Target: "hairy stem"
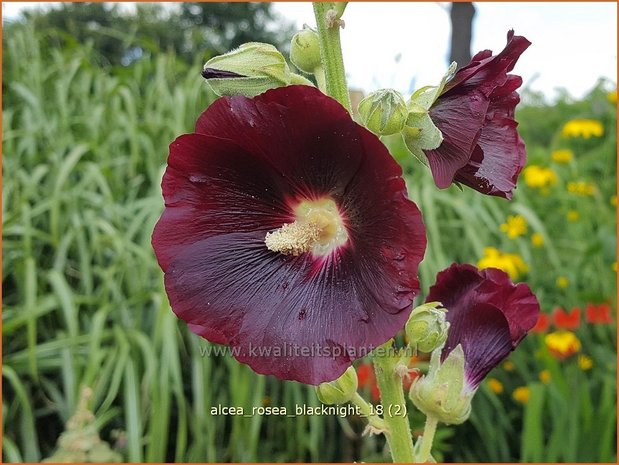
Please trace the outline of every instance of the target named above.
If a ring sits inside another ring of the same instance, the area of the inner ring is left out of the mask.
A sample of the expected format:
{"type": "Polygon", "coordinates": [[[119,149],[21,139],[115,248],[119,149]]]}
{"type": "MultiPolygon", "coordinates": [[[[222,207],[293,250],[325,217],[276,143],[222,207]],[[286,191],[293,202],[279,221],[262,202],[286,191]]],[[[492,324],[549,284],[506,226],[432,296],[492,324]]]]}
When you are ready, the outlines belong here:
{"type": "Polygon", "coordinates": [[[397,373],[395,369],[400,357],[394,354],[390,346],[390,341],[381,347],[380,355],[376,351],[373,359],[376,376],[381,395],[381,400],[383,408],[383,419],[386,425],[386,436],[390,449],[393,461],[397,463],[414,463],[414,456],[412,438],[401,378],[397,373]]]}
{"type": "Polygon", "coordinates": [[[338,12],[335,8],[334,2],[314,2],[313,5],[317,26],[320,48],[322,66],[325,74],[327,94],[335,99],[339,102],[351,113],[351,105],[349,93],[346,81],[345,71],[341,47],[339,21],[337,17],[338,12]]]}
{"type": "Polygon", "coordinates": [[[424,463],[428,461],[431,455],[431,450],[438,422],[436,418],[432,416],[427,416],[425,425],[423,435],[420,440],[421,442],[418,453],[417,462],[424,463]]]}

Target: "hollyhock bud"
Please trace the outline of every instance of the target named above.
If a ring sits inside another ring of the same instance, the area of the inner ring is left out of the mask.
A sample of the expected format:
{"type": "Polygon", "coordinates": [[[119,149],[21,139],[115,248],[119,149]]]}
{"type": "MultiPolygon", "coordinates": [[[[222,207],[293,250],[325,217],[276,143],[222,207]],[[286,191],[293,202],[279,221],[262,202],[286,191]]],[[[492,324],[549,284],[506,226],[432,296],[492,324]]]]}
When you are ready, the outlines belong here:
{"type": "Polygon", "coordinates": [[[310,81],[291,72],[282,54],[272,45],[263,43],[251,42],[242,45],[238,48],[227,53],[210,59],[204,66],[202,74],[216,94],[220,96],[227,96],[242,95],[248,97],[254,97],[269,89],[286,86],[292,84],[301,84],[312,85],[310,81]]]}
{"type": "Polygon", "coordinates": [[[317,33],[307,26],[293,36],[291,43],[290,59],[293,64],[300,70],[307,73],[312,73],[321,65],[321,61],[319,41],[317,33]]]}
{"type": "Polygon", "coordinates": [[[358,109],[363,125],[376,134],[383,135],[390,135],[401,131],[407,119],[408,111],[405,101],[399,93],[391,89],[382,89],[370,94],[359,103],[358,109]]]}
{"type": "Polygon", "coordinates": [[[449,353],[445,360],[441,362],[441,349],[435,350],[432,354],[428,373],[415,381],[411,388],[409,396],[415,406],[427,416],[431,416],[446,424],[460,424],[467,420],[471,411],[471,401],[477,389],[469,389],[465,381],[465,361],[463,348],[459,345],[449,353]]]}
{"type": "Polygon", "coordinates": [[[410,346],[416,351],[418,350],[424,352],[429,353],[438,348],[442,347],[447,338],[448,332],[449,324],[446,320],[446,309],[442,308],[440,302],[431,302],[416,307],[412,312],[405,327],[410,346]]]}
{"type": "Polygon", "coordinates": [[[330,382],[323,383],[316,387],[316,392],[320,401],[325,404],[342,404],[350,401],[357,390],[358,384],[358,378],[355,369],[351,365],[344,373],[344,374],[335,380],[330,382]]]}

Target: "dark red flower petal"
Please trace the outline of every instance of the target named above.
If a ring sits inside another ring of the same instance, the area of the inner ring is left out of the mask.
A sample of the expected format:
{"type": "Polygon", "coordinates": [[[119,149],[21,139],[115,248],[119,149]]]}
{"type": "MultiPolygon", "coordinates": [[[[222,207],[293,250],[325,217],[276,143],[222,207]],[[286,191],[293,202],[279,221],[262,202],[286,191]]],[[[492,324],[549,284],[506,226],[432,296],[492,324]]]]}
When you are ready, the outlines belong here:
{"type": "Polygon", "coordinates": [[[290,214],[282,199],[291,194],[290,190],[268,166],[265,162],[248,154],[232,141],[199,134],[187,134],[179,137],[171,144],[167,167],[162,184],[166,208],[153,232],[153,247],[164,272],[173,258],[177,256],[188,246],[199,240],[231,231],[243,231],[268,230],[281,226],[282,222],[290,221],[290,214]]]}
{"type": "Polygon", "coordinates": [[[488,99],[479,91],[474,90],[464,98],[459,95],[440,97],[430,110],[430,116],[435,125],[442,131],[443,141],[438,149],[425,151],[436,185],[441,189],[449,187],[453,183],[455,175],[468,164],[479,138],[489,104],[488,99]]]}
{"type": "Polygon", "coordinates": [[[312,384],[333,380],[342,374],[352,361],[393,336],[404,325],[419,287],[417,270],[425,250],[425,231],[418,208],[406,196],[406,189],[398,166],[378,138],[352,121],[346,110],[334,100],[309,86],[292,86],[271,90],[255,98],[227,97],[217,100],[199,117],[195,134],[180,136],[170,147],[169,164],[162,183],[166,207],[153,235],[153,245],[161,267],[166,272],[165,283],[173,310],[194,332],[216,343],[230,344],[232,354],[258,372],[312,384]],[[345,221],[349,241],[329,255],[317,258],[308,252],[295,257],[270,251],[264,243],[266,233],[294,221],[294,207],[302,200],[323,198],[333,198],[345,221]]]}
{"type": "Polygon", "coordinates": [[[442,356],[443,360],[457,345],[461,343],[465,358],[465,374],[467,383],[471,388],[475,388],[491,370],[507,357],[514,348],[510,336],[508,323],[502,311],[491,304],[479,302],[473,305],[468,312],[456,312],[450,320],[450,334],[443,350],[442,356]]]}
{"type": "Polygon", "coordinates": [[[492,268],[480,270],[471,265],[454,263],[447,269],[438,273],[436,283],[431,287],[426,302],[439,301],[448,309],[447,316],[450,326],[446,343],[442,355],[443,359],[460,343],[465,355],[467,377],[472,387],[476,387],[489,371],[509,355],[523,338],[535,325],[540,313],[539,303],[526,284],[513,284],[505,272],[492,268]]]}
{"type": "Polygon", "coordinates": [[[508,34],[508,43],[502,52],[493,57],[488,50],[479,53],[447,83],[442,93],[430,109],[430,116],[443,135],[443,143],[437,149],[425,151],[435,182],[439,188],[446,188],[453,182],[459,182],[483,193],[510,199],[518,177],[526,161],[526,155],[524,143],[517,132],[517,123],[514,119],[514,110],[520,99],[516,91],[523,81],[519,76],[509,75],[520,55],[531,43],[523,37],[515,36],[511,30],[508,34]]]}

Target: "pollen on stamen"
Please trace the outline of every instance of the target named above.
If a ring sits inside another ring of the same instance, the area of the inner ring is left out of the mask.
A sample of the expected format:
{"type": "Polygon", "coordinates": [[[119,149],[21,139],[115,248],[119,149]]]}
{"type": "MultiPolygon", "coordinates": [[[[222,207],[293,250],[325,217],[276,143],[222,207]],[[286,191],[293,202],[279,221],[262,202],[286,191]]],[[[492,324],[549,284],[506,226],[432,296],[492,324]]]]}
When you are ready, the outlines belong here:
{"type": "Polygon", "coordinates": [[[275,231],[267,233],[265,237],[265,244],[269,250],[287,255],[299,256],[303,253],[309,252],[319,239],[322,232],[322,229],[316,223],[310,222],[301,223],[296,221],[293,223],[285,224],[280,228],[275,231]]]}

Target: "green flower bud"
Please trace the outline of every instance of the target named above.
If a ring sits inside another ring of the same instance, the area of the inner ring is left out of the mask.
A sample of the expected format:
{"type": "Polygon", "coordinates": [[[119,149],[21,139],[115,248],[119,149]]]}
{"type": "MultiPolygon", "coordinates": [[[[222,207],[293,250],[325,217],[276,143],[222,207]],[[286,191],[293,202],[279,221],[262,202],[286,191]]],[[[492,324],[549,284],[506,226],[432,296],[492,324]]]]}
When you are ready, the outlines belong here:
{"type": "Polygon", "coordinates": [[[388,135],[396,133],[402,130],[407,119],[408,111],[405,101],[399,93],[391,89],[382,89],[370,94],[359,103],[358,110],[362,122],[370,131],[380,135],[388,135]]]}
{"type": "Polygon", "coordinates": [[[202,74],[216,94],[221,96],[242,95],[249,97],[253,97],[264,92],[269,89],[290,85],[293,77],[285,58],[275,47],[269,44],[252,42],[244,44],[238,48],[227,53],[210,59],[204,66],[202,74]]]}
{"type": "Polygon", "coordinates": [[[428,373],[415,381],[410,390],[409,396],[415,406],[427,416],[432,416],[446,424],[460,424],[468,419],[471,409],[471,400],[477,390],[467,386],[464,379],[465,373],[464,368],[465,360],[462,348],[459,344],[452,350],[444,361],[440,363],[441,349],[435,350],[432,354],[428,373]]]}
{"type": "Polygon", "coordinates": [[[357,374],[354,368],[352,366],[347,369],[345,373],[337,379],[331,382],[323,383],[316,387],[316,392],[320,401],[325,404],[342,404],[350,401],[357,390],[358,384],[357,374]]]}
{"type": "Polygon", "coordinates": [[[307,73],[312,73],[321,65],[321,61],[319,41],[317,33],[309,27],[304,26],[303,30],[298,32],[293,36],[291,44],[290,59],[293,64],[300,70],[307,73]]]}
{"type": "Polygon", "coordinates": [[[446,309],[441,307],[440,302],[431,302],[416,307],[412,312],[405,326],[406,334],[409,340],[409,344],[413,349],[428,353],[443,346],[448,334],[449,322],[446,321],[446,309]]]}

